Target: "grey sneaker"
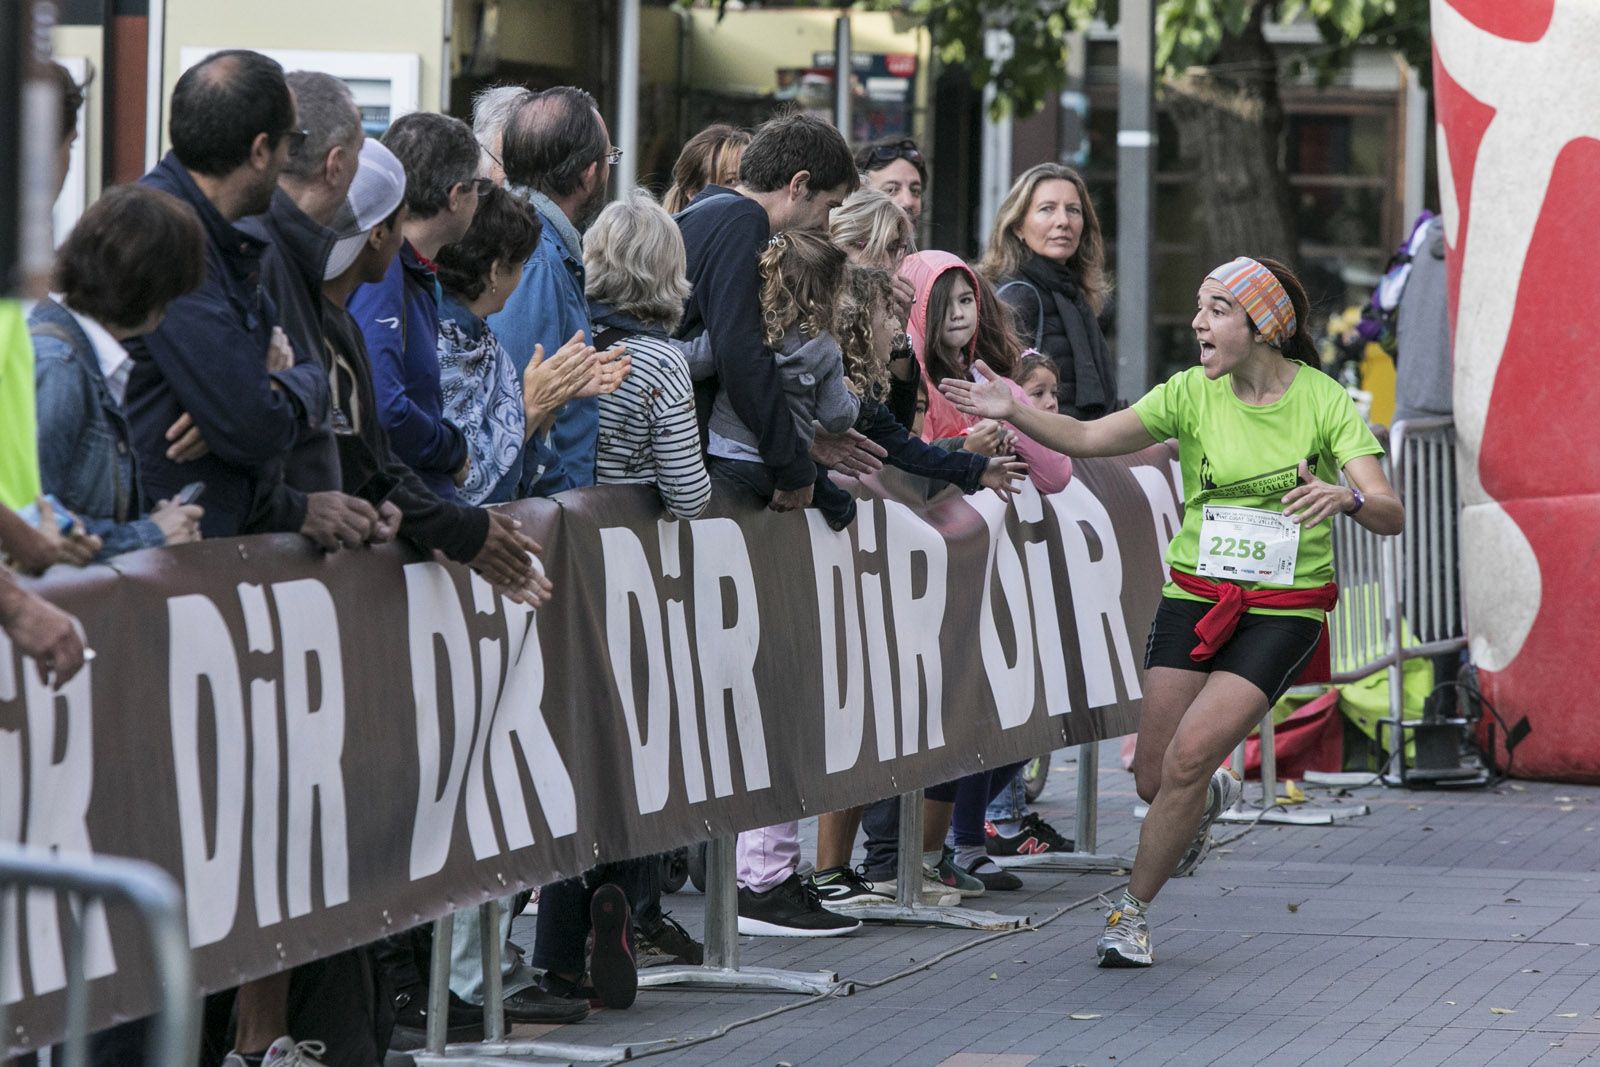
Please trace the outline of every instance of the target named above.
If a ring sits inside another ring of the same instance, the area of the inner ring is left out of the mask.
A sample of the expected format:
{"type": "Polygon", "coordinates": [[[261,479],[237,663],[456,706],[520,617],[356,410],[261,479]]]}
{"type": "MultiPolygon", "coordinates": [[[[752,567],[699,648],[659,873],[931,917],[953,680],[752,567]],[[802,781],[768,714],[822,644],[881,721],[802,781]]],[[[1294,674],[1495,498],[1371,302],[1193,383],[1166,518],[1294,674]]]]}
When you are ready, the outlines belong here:
{"type": "Polygon", "coordinates": [[[1211,847],[1211,828],[1223,812],[1233,807],[1242,795],[1244,782],[1229,768],[1219,768],[1213,775],[1208,786],[1207,804],[1202,822],[1190,846],[1174,869],[1172,877],[1181,877],[1191,874],[1205,858],[1211,847]]]}
{"type": "MultiPolygon", "coordinates": [[[[923,906],[934,907],[955,907],[961,903],[961,894],[957,889],[945,885],[940,881],[936,870],[924,864],[922,868],[922,883],[920,887],[918,902],[923,906]]],[[[898,883],[896,879],[878,880],[874,884],[876,891],[897,898],[898,883]]]]}
{"type": "Polygon", "coordinates": [[[1107,916],[1105,929],[1097,943],[1096,952],[1100,967],[1107,968],[1149,967],[1154,963],[1149,926],[1146,918],[1125,912],[1119,907],[1114,907],[1107,916]]]}

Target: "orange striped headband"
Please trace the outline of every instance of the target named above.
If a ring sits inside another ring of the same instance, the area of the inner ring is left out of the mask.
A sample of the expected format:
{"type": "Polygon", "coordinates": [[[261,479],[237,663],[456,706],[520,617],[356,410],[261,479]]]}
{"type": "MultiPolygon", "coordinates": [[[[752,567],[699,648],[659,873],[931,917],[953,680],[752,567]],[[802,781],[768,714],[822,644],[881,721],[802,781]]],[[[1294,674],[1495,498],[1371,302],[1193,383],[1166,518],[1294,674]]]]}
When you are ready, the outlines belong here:
{"type": "Polygon", "coordinates": [[[1265,342],[1275,348],[1281,348],[1283,342],[1295,334],[1297,323],[1292,303],[1283,285],[1270,270],[1256,260],[1246,257],[1240,257],[1213,270],[1207,276],[1227,289],[1244,309],[1265,342]]]}

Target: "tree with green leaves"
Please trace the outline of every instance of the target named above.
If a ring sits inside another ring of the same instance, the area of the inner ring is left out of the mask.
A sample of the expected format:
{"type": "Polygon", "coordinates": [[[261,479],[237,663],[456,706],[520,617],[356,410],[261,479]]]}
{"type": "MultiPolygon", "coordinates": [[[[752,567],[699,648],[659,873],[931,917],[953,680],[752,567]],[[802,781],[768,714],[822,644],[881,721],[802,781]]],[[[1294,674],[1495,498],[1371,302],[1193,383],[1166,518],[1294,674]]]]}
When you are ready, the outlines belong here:
{"type": "MultiPolygon", "coordinates": [[[[1427,78],[1431,72],[1428,36],[1428,0],[1156,0],[1157,67],[1163,92],[1179,123],[1182,153],[1196,163],[1205,213],[1207,251],[1215,258],[1245,249],[1292,258],[1295,246],[1294,199],[1282,158],[1284,125],[1279,82],[1295,63],[1310,62],[1326,77],[1360,44],[1385,46],[1402,53],[1427,78]],[[1284,59],[1265,40],[1268,19],[1290,20],[1313,19],[1326,46],[1305,57],[1284,59]]],[[[1062,85],[1066,64],[1066,37],[1098,17],[1114,25],[1120,16],[1118,0],[861,0],[862,6],[912,15],[926,24],[941,60],[965,65],[978,85],[995,85],[998,107],[1026,115],[1062,85]],[[1009,33],[1014,46],[1005,57],[990,57],[984,47],[986,32],[995,28],[1009,33]]]]}

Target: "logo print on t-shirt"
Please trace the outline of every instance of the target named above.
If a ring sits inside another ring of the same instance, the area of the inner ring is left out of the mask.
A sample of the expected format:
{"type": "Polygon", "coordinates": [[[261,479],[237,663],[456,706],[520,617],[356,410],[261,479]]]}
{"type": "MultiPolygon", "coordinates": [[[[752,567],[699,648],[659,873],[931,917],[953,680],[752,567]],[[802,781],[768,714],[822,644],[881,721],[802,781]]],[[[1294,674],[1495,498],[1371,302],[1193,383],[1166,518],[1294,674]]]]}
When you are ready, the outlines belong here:
{"type": "MultiPolygon", "coordinates": [[[[1298,464],[1263,473],[1221,485],[1216,484],[1213,469],[1208,457],[1203,454],[1200,465],[1201,492],[1195,498],[1195,503],[1204,503],[1214,499],[1234,499],[1277,496],[1288,492],[1299,484],[1298,464]]],[[[1317,471],[1319,455],[1314,453],[1306,457],[1306,463],[1314,476],[1317,471]]]]}

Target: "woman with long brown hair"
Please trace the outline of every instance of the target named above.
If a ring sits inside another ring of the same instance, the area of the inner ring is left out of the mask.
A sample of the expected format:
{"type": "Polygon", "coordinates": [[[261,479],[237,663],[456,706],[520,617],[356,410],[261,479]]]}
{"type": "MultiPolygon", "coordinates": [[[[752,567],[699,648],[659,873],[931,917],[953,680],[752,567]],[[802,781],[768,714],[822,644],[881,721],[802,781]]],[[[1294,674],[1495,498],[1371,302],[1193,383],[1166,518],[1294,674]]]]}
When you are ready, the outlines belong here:
{"type": "Polygon", "coordinates": [[[1025,344],[1051,357],[1057,366],[1059,411],[1084,419],[1096,418],[1125,406],[1118,396],[1115,366],[1098,321],[1108,302],[1109,288],[1104,269],[1104,244],[1093,203],[1083,178],[1072,167],[1045,162],[1027,170],[1016,181],[1002,203],[979,269],[996,287],[1001,299],[1011,306],[1017,330],[1025,344]]]}
{"type": "Polygon", "coordinates": [[[1193,325],[1201,363],[1172,377],[1128,408],[1092,422],[1045,412],[1017,400],[1013,385],[979,362],[977,379],[951,377],[938,384],[945,397],[966,415],[1005,419],[1043,444],[1075,457],[1122,455],[1176,437],[1186,497],[1183,526],[1168,548],[1169,575],[1147,644],[1143,702],[1134,770],[1138,795],[1150,804],[1127,891],[1110,912],[1096,950],[1102,967],[1144,967],[1155,961],[1146,912],[1168,878],[1194,868],[1207,851],[1210,825],[1239,797],[1243,783],[1230,769],[1218,769],[1301,672],[1320,640],[1325,614],[1336,602],[1330,522],[1341,514],[1378,535],[1396,535],[1404,523],[1403,508],[1378,462],[1383,450],[1338,382],[1317,370],[1315,348],[1307,336],[1308,303],[1303,286],[1287,265],[1241,257],[1214,269],[1199,285],[1193,325]]]}
{"type": "Polygon", "coordinates": [[[686,206],[709,185],[731,187],[738,179],[739,166],[744,150],[752,140],[750,132],[725,124],[716,124],[704,129],[685,144],[673,168],[673,183],[663,198],[662,205],[670,213],[675,214],[686,206]]]}

